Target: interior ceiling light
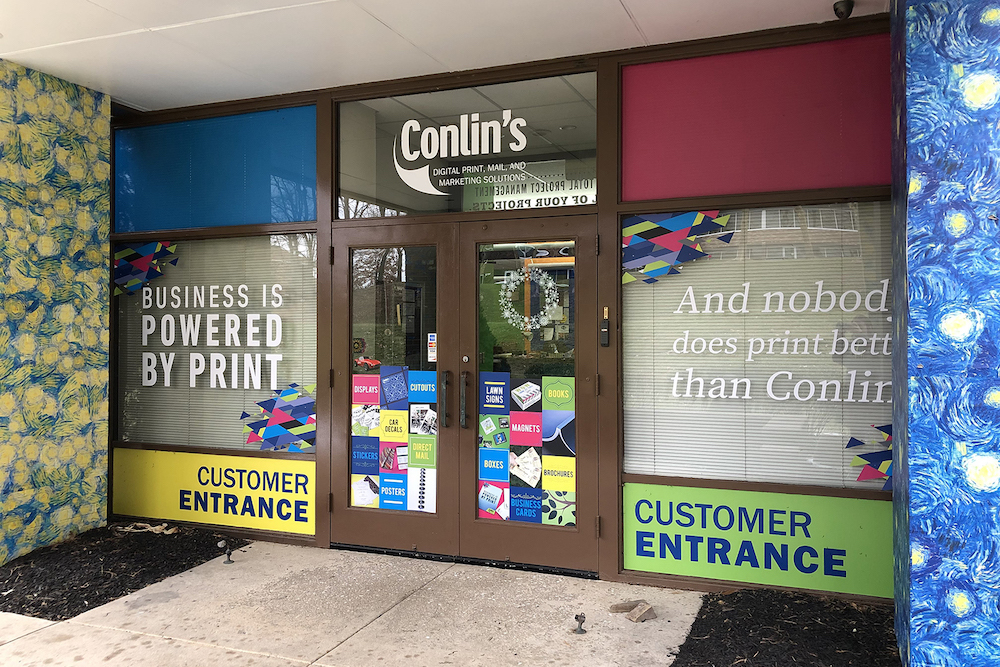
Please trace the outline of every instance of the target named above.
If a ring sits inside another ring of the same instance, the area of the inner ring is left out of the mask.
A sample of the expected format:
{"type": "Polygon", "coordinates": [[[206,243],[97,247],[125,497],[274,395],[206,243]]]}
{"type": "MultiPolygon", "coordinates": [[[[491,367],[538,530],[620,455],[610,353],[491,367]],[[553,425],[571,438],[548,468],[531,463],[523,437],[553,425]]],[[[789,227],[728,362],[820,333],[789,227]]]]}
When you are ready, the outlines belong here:
{"type": "Polygon", "coordinates": [[[569,131],[577,129],[577,125],[568,124],[570,125],[559,126],[558,130],[565,131],[569,131]]]}

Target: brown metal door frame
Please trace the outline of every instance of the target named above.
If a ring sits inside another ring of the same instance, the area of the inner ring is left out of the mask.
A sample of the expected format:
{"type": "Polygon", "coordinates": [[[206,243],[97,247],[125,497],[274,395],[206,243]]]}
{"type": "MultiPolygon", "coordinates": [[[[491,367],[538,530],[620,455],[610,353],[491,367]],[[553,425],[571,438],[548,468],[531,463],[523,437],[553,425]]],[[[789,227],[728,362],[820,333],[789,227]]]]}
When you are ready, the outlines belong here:
{"type": "Polygon", "coordinates": [[[597,374],[599,311],[597,299],[597,218],[593,214],[497,221],[411,224],[333,223],[333,263],[330,346],[333,372],[330,430],[331,542],[355,545],[539,565],[594,572],[598,571],[599,461],[597,403],[597,374]],[[479,520],[476,512],[478,449],[475,408],[478,396],[478,243],[510,241],[546,241],[572,239],[576,242],[576,398],[578,444],[577,457],[577,525],[574,529],[526,523],[479,520]],[[439,428],[437,513],[433,514],[350,507],[350,422],[352,358],[351,353],[351,248],[435,245],[438,265],[438,362],[439,384],[445,371],[451,372],[447,396],[448,427],[439,428]],[[462,371],[468,371],[469,429],[459,428],[459,394],[462,371]]]}
{"type": "Polygon", "coordinates": [[[598,571],[598,475],[597,359],[599,323],[597,297],[597,217],[586,215],[463,224],[460,233],[461,334],[459,354],[470,359],[460,363],[460,371],[469,371],[469,427],[460,433],[460,497],[461,533],[460,554],[465,557],[523,563],[594,572],[598,571]],[[478,452],[478,432],[475,407],[478,403],[478,244],[490,242],[536,242],[570,239],[576,240],[575,299],[576,348],[577,526],[572,528],[478,518],[477,504],[478,452]]]}
{"type": "Polygon", "coordinates": [[[458,488],[446,481],[457,479],[459,462],[457,413],[458,335],[457,226],[453,224],[346,226],[335,224],[333,230],[332,337],[331,341],[332,373],[331,465],[329,471],[332,491],[331,542],[456,556],[459,551],[458,488]],[[351,354],[351,249],[394,246],[436,246],[437,252],[438,383],[443,382],[443,371],[450,371],[451,379],[445,410],[450,416],[447,427],[438,427],[438,491],[436,514],[350,507],[350,474],[351,462],[350,417],[353,362],[351,354]]]}

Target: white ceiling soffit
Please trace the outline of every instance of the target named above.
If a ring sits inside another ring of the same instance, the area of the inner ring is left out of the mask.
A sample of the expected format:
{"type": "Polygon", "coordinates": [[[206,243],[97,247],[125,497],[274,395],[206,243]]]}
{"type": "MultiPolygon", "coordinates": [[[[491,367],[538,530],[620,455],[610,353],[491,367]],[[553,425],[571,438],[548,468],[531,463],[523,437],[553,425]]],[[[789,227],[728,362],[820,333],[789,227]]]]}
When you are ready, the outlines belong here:
{"type": "MultiPolygon", "coordinates": [[[[503,0],[299,0],[3,0],[0,4],[0,57],[110,94],[119,102],[145,111],[445,72],[465,70],[834,20],[831,0],[503,0]]],[[[888,0],[857,0],[854,17],[888,11],[888,0]]]]}

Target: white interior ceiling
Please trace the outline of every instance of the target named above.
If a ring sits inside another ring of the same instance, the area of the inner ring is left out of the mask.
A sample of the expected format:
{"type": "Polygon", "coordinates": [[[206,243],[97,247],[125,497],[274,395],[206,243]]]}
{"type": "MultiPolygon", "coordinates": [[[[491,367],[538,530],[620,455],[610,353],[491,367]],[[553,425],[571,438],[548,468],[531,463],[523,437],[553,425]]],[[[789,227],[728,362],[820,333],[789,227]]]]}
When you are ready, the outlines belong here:
{"type": "MultiPolygon", "coordinates": [[[[0,1],[0,57],[110,94],[114,100],[141,110],[154,110],[428,74],[471,69],[732,34],[770,28],[835,20],[831,0],[505,0],[501,2],[476,0],[26,0],[0,1]]],[[[857,0],[854,17],[888,11],[888,0],[857,0]]]]}

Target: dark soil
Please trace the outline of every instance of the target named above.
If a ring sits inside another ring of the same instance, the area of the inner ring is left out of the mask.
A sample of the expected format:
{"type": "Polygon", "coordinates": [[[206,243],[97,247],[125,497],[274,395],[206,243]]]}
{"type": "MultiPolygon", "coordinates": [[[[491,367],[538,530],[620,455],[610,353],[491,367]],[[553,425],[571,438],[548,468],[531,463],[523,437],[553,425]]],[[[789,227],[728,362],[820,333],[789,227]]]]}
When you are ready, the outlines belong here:
{"type": "Polygon", "coordinates": [[[225,538],[234,550],[248,543],[210,530],[182,527],[174,534],[168,535],[149,532],[118,532],[114,528],[129,524],[114,524],[108,527],[91,530],[62,543],[31,552],[0,567],[0,610],[56,621],[67,619],[191,568],[223,554],[217,543],[225,538]]]}
{"type": "Polygon", "coordinates": [[[891,603],[866,603],[816,595],[768,590],[742,590],[730,593],[707,595],[688,637],[671,667],[787,667],[791,666],[830,667],[900,667],[893,624],[893,607],[891,603]]]}

